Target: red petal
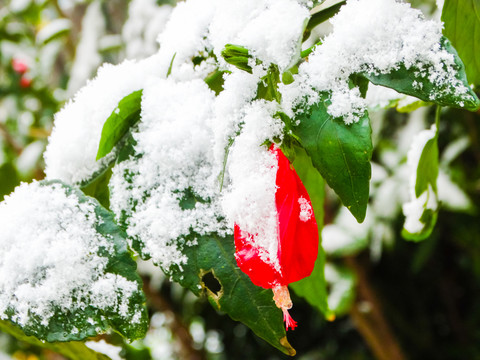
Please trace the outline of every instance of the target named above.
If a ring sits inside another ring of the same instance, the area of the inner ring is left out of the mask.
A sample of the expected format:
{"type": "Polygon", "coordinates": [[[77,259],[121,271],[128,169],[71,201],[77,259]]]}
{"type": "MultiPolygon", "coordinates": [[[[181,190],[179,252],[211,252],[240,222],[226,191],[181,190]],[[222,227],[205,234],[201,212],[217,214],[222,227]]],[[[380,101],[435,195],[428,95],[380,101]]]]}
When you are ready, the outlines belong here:
{"type": "Polygon", "coordinates": [[[250,243],[247,240],[250,234],[241,231],[239,227],[235,223],[234,235],[236,251],[235,256],[237,264],[244,273],[248,275],[252,282],[256,285],[265,288],[270,288],[274,287],[281,277],[279,273],[269,264],[263,261],[261,258],[259,250],[250,243]]]}
{"type": "Polygon", "coordinates": [[[306,221],[300,220],[300,206],[299,199],[304,198],[311,207],[311,203],[307,192],[300,179],[288,160],[278,147],[272,145],[270,151],[276,155],[278,162],[278,169],[276,179],[277,190],[275,196],[278,220],[278,256],[281,274],[269,264],[264,262],[261,258],[259,249],[253,246],[247,239],[253,235],[243,232],[236,224],[234,233],[237,263],[241,270],[248,275],[254,284],[266,288],[270,288],[280,285],[287,285],[310,275],[313,269],[318,252],[318,244],[319,240],[317,224],[313,215],[306,221]]]}
{"type": "Polygon", "coordinates": [[[279,218],[279,232],[280,236],[279,253],[280,265],[282,272],[282,284],[288,284],[302,279],[310,275],[313,269],[318,253],[318,246],[319,240],[317,223],[313,214],[309,220],[305,221],[300,220],[300,207],[299,198],[305,198],[311,207],[310,198],[303,184],[287,158],[277,147],[271,147],[270,151],[276,152],[279,166],[276,181],[277,188],[276,198],[277,210],[279,218]]]}

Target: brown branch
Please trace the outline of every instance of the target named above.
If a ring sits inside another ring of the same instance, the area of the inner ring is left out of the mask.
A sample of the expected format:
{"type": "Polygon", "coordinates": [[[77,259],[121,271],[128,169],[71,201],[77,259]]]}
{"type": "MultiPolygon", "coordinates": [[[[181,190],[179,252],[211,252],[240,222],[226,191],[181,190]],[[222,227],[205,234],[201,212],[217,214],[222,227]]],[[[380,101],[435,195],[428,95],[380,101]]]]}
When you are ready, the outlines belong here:
{"type": "Polygon", "coordinates": [[[355,273],[357,277],[357,300],[350,311],[350,315],[360,333],[375,356],[379,360],[402,360],[406,359],[396,338],[385,318],[379,301],[373,289],[370,284],[366,273],[363,267],[359,264],[357,258],[350,257],[345,259],[348,265],[355,273]]]}
{"type": "Polygon", "coordinates": [[[173,320],[167,323],[174,336],[178,341],[180,346],[180,351],[179,358],[187,360],[205,360],[206,358],[204,353],[194,348],[193,338],[185,325],[178,315],[173,309],[170,303],[159,293],[151,289],[150,284],[150,280],[146,277],[142,277],[144,285],[144,292],[146,295],[148,304],[156,311],[169,314],[173,320]]]}

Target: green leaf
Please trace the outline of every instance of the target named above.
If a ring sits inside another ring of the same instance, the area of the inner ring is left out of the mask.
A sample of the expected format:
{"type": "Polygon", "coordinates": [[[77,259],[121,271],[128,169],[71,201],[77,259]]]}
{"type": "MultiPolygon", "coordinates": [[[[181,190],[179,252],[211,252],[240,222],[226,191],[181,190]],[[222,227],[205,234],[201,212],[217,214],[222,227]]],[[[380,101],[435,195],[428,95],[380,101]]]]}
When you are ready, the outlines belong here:
{"type": "Polygon", "coordinates": [[[403,227],[401,235],[404,239],[417,242],[422,241],[429,238],[435,226],[437,220],[438,214],[438,210],[427,209],[425,209],[420,218],[420,220],[424,225],[421,231],[416,233],[411,233],[404,228],[403,227]]]}
{"type": "Polygon", "coordinates": [[[167,273],[171,275],[173,279],[192,291],[197,296],[205,292],[212,306],[218,310],[227,313],[233,320],[240,321],[253,330],[255,334],[286,354],[294,356],[295,351],[288,342],[283,322],[282,313],[274,304],[272,290],[255,286],[248,277],[239,268],[234,257],[234,241],[232,236],[223,238],[215,235],[194,237],[192,234],[192,238],[186,240],[197,240],[197,245],[185,247],[182,252],[188,257],[187,265],[182,265],[182,269],[173,266],[167,273]]]}
{"type": "Polygon", "coordinates": [[[430,70],[420,71],[414,67],[407,69],[403,64],[399,64],[397,69],[385,74],[362,73],[363,75],[374,84],[391,88],[401,93],[413,96],[427,102],[433,102],[439,105],[456,107],[474,111],[480,106],[480,101],[470,87],[466,79],[465,68],[455,49],[452,46],[447,38],[443,37],[440,44],[441,48],[445,49],[454,56],[455,62],[456,79],[468,89],[467,93],[461,94],[457,94],[456,84],[446,83],[440,86],[434,83],[429,80],[430,70]]]}
{"type": "Polygon", "coordinates": [[[121,100],[116,108],[107,119],[103,127],[96,159],[97,161],[111,152],[114,147],[127,133],[130,128],[140,120],[142,90],[138,90],[128,95],[121,100]]]}
{"type": "Polygon", "coordinates": [[[312,14],[312,15],[306,27],[306,31],[310,32],[313,28],[324,22],[328,20],[339,12],[341,7],[346,4],[346,0],[344,0],[339,2],[312,14]]]}
{"type": "MultiPolygon", "coordinates": [[[[126,234],[115,223],[113,215],[99,204],[96,200],[86,196],[79,190],[58,181],[44,181],[39,183],[40,186],[53,188],[57,191],[64,191],[67,196],[72,196],[79,205],[71,205],[83,209],[82,204],[94,205],[95,215],[95,224],[93,228],[84,230],[91,232],[93,236],[100,237],[112,245],[113,251],[108,251],[100,246],[97,254],[84,254],[87,260],[92,256],[107,257],[108,261],[104,269],[99,270],[101,276],[117,275],[121,276],[121,281],[127,280],[136,284],[136,289],[126,301],[121,292],[115,289],[119,304],[124,303],[127,308],[125,316],[118,313],[118,305],[112,304],[105,304],[102,308],[91,305],[92,299],[89,293],[69,294],[73,305],[79,300],[87,306],[74,306],[67,308],[53,304],[51,308],[52,314],[46,323],[33,314],[29,316],[28,321],[23,325],[17,324],[27,336],[33,335],[39,339],[53,342],[80,341],[93,336],[104,333],[111,328],[130,340],[140,339],[145,336],[148,326],[148,316],[145,304],[145,297],[142,290],[142,282],[136,271],[136,264],[132,258],[127,247],[126,234]],[[133,321],[134,317],[138,317],[138,321],[133,321]],[[77,299],[77,295],[82,297],[77,299]]],[[[8,319],[14,324],[15,309],[7,308],[6,314],[8,319]]],[[[36,236],[41,236],[41,234],[32,234],[32,239],[36,236]]],[[[47,203],[44,208],[49,211],[47,203]]],[[[68,224],[60,224],[62,228],[68,224]]]]}
{"type": "Polygon", "coordinates": [[[417,171],[415,189],[415,194],[418,198],[423,192],[428,190],[428,185],[430,184],[435,192],[437,192],[437,180],[439,169],[439,156],[437,140],[437,135],[426,143],[424,147],[418,164],[417,171]]]}
{"type": "Polygon", "coordinates": [[[110,166],[108,169],[93,181],[86,186],[81,188],[85,195],[92,197],[98,200],[101,205],[107,209],[109,209],[110,203],[110,196],[108,184],[112,175],[112,169],[110,166]]]}
{"type": "Polygon", "coordinates": [[[330,186],[339,196],[343,203],[351,212],[360,223],[365,219],[366,209],[369,198],[369,182],[371,175],[370,161],[372,154],[371,129],[367,112],[357,122],[347,126],[341,118],[332,118],[327,111],[329,103],[328,97],[324,94],[319,102],[299,115],[295,120],[301,121],[294,129],[294,133],[312,160],[313,164],[330,186]]]}
{"type": "Polygon", "coordinates": [[[269,68],[266,75],[262,78],[258,85],[257,92],[255,99],[263,99],[269,101],[277,101],[279,104],[281,101],[281,95],[278,89],[278,84],[280,81],[280,73],[277,65],[273,64],[269,68]]]}
{"type": "Polygon", "coordinates": [[[89,348],[82,342],[53,343],[43,342],[32,336],[28,336],[18,328],[7,321],[0,320],[0,331],[9,334],[19,340],[35,346],[53,351],[66,357],[72,360],[111,360],[108,356],[96,352],[89,348]]]}
{"type": "Polygon", "coordinates": [[[478,55],[480,50],[480,0],[445,0],[441,19],[444,24],[444,28],[443,33],[453,44],[466,67],[466,72],[469,82],[480,86],[480,60],[478,55]]]}
{"type": "Polygon", "coordinates": [[[318,172],[313,166],[311,160],[304,150],[297,147],[295,150],[295,158],[293,165],[295,169],[306,189],[310,197],[318,227],[319,237],[319,254],[312,274],[308,277],[289,285],[297,295],[303,297],[310,304],[328,317],[329,313],[327,299],[326,281],[324,276],[325,254],[321,245],[321,231],[323,227],[323,221],[324,183],[323,179],[318,172]]]}
{"type": "Polygon", "coordinates": [[[4,200],[4,196],[10,194],[19,183],[20,181],[17,172],[15,168],[11,163],[8,162],[0,166],[0,201],[4,200]]]}

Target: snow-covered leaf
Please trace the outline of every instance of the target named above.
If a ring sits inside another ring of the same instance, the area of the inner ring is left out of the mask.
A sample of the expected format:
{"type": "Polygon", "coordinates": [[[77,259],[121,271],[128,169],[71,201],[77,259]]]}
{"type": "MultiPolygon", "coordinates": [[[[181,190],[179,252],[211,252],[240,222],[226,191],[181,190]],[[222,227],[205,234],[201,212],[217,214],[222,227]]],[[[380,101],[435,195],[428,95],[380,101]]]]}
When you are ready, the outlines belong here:
{"type": "Polygon", "coordinates": [[[442,37],[439,46],[440,50],[444,50],[450,54],[454,60],[451,71],[456,75],[451,81],[444,81],[441,75],[441,71],[446,71],[442,66],[439,70],[427,62],[423,63],[419,61],[415,64],[407,68],[403,63],[396,64],[396,67],[392,70],[384,73],[366,72],[363,75],[367,77],[372,83],[391,88],[401,93],[413,96],[427,102],[432,102],[444,106],[451,106],[474,111],[480,106],[480,101],[475,94],[470,88],[465,73],[465,67],[462,62],[457,53],[447,38],[442,37]]]}
{"type": "Polygon", "coordinates": [[[343,203],[352,213],[359,222],[364,221],[369,195],[369,182],[371,174],[370,161],[372,153],[371,130],[367,112],[362,116],[359,121],[347,126],[341,118],[333,118],[327,111],[329,104],[328,97],[324,94],[319,102],[303,113],[298,116],[299,125],[295,127],[294,132],[315,166],[331,188],[338,194],[343,203]]]}
{"type": "Polygon", "coordinates": [[[331,287],[328,296],[328,305],[332,312],[337,316],[347,313],[355,300],[355,294],[356,277],[352,270],[347,268],[327,263],[325,266],[325,277],[328,283],[331,287]]]}
{"type": "Polygon", "coordinates": [[[406,239],[417,241],[423,240],[430,236],[436,222],[438,209],[438,202],[437,181],[439,170],[438,145],[438,133],[435,125],[432,125],[431,129],[425,130],[418,134],[414,140],[408,153],[407,162],[411,173],[410,182],[410,202],[403,204],[403,211],[406,217],[404,228],[402,234],[406,239]]]}
{"type": "Polygon", "coordinates": [[[53,351],[62,355],[72,360],[110,360],[110,358],[89,348],[82,342],[73,341],[62,343],[58,342],[52,343],[40,341],[35,336],[28,336],[17,327],[6,321],[0,320],[0,331],[8,334],[23,342],[53,351]]]}
{"type": "Polygon", "coordinates": [[[37,42],[41,44],[46,44],[64,35],[68,34],[71,29],[72,25],[70,19],[56,19],[44,26],[37,34],[37,42]]]}
{"type": "Polygon", "coordinates": [[[135,271],[137,266],[128,252],[124,232],[119,229],[113,219],[113,215],[99,205],[96,200],[86,197],[79,191],[57,181],[49,181],[21,185],[0,204],[0,257],[0,319],[8,320],[20,327],[25,333],[47,341],[77,341],[103,333],[112,328],[130,340],[143,337],[147,329],[147,317],[141,281],[135,271]]]}

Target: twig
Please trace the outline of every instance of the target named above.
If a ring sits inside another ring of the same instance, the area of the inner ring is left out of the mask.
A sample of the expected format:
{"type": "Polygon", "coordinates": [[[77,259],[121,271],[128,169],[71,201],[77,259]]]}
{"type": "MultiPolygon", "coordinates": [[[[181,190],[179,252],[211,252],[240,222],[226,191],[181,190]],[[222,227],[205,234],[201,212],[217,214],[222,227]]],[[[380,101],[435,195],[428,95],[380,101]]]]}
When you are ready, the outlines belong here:
{"type": "Polygon", "coordinates": [[[379,301],[375,293],[368,280],[367,275],[363,267],[359,264],[357,259],[353,257],[346,258],[346,263],[353,269],[357,276],[357,301],[352,307],[350,314],[358,330],[363,337],[375,356],[379,360],[405,360],[406,358],[401,349],[395,336],[387,322],[384,315],[379,301]]]}
{"type": "Polygon", "coordinates": [[[173,309],[171,305],[161,294],[156,291],[153,291],[150,286],[150,280],[146,277],[142,277],[144,285],[144,293],[145,293],[150,306],[156,311],[171,314],[173,319],[168,325],[171,331],[179,342],[180,346],[180,351],[179,358],[187,360],[206,360],[204,353],[194,348],[194,343],[191,335],[185,325],[177,314],[173,309]]]}

